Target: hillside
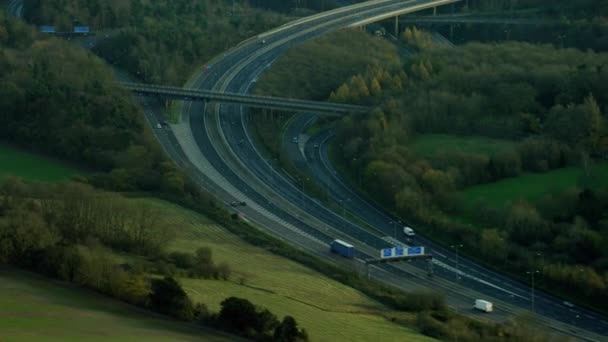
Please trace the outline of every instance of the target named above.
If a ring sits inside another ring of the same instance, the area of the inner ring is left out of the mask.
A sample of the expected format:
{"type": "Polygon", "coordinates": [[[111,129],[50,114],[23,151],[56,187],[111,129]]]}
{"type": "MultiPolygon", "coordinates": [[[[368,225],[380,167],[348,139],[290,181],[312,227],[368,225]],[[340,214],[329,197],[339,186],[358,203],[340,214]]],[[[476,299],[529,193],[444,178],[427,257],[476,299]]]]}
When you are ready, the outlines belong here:
{"type": "Polygon", "coordinates": [[[0,269],[0,336],[2,341],[132,341],[136,340],[157,341],[234,341],[239,338],[216,331],[179,322],[148,312],[84,289],[29,273],[10,269],[0,269]]]}

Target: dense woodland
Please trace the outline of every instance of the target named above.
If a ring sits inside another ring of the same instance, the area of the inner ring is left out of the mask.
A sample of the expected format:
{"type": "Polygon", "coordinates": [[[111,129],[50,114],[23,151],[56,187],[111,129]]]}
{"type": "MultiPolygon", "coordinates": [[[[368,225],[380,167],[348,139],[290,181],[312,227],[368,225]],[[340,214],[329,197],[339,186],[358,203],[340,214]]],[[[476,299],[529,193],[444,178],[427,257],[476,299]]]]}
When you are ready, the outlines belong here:
{"type": "Polygon", "coordinates": [[[565,293],[575,293],[589,304],[605,308],[608,283],[608,255],[604,247],[608,242],[608,189],[597,188],[594,181],[606,175],[588,173],[577,188],[563,193],[552,193],[536,203],[516,202],[505,208],[477,208],[472,213],[461,206],[457,192],[472,185],[488,183],[527,172],[543,172],[567,166],[579,166],[587,170],[591,164],[601,162],[608,157],[608,113],[606,55],[518,43],[496,45],[470,44],[457,48],[427,50],[406,61],[400,70],[389,70],[373,66],[364,73],[354,76],[331,95],[332,100],[379,106],[366,116],[344,118],[339,125],[337,142],[344,165],[361,176],[366,189],[373,198],[402,215],[427,224],[428,234],[441,236],[444,241],[463,242],[482,259],[504,263],[506,268],[520,274],[534,267],[543,268],[543,282],[565,293]],[[442,133],[461,135],[476,135],[513,140],[513,147],[496,155],[477,153],[444,153],[431,158],[420,158],[408,146],[419,133],[442,133]],[[472,226],[454,218],[463,216],[477,224],[472,226]],[[544,255],[543,265],[533,256],[537,253],[544,255]]]}
{"type": "Polygon", "coordinates": [[[119,190],[135,190],[160,191],[182,195],[186,192],[196,197],[198,192],[176,167],[166,159],[144,122],[142,111],[125,92],[115,86],[110,72],[102,60],[87,52],[58,39],[38,36],[33,28],[15,20],[9,19],[0,14],[0,96],[0,111],[3,123],[0,129],[2,141],[77,163],[100,173],[89,180],[95,184],[119,190]]]}
{"type": "Polygon", "coordinates": [[[285,21],[283,17],[275,13],[252,8],[239,1],[233,14],[231,1],[200,0],[196,1],[180,0],[158,0],[152,1],[136,0],[114,1],[95,0],[43,1],[32,0],[27,2],[24,11],[26,19],[30,22],[41,25],[55,25],[59,28],[71,30],[74,20],[81,24],[90,26],[93,31],[101,30],[101,34],[110,28],[110,37],[99,41],[94,52],[113,64],[148,82],[177,85],[182,85],[191,75],[197,69],[225,50],[256,34],[278,26],[285,21]]]}

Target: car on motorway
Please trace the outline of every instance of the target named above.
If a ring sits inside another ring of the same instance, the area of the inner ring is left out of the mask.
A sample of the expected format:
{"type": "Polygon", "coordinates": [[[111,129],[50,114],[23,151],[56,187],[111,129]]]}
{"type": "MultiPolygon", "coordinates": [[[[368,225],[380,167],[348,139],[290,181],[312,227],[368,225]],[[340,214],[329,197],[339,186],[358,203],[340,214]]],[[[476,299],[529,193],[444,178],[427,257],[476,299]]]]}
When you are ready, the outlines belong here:
{"type": "Polygon", "coordinates": [[[234,201],[229,204],[233,207],[237,207],[238,205],[239,204],[235,201],[234,201]]]}
{"type": "Polygon", "coordinates": [[[293,137],[292,142],[297,144],[299,142],[298,137],[293,137]]]}
{"type": "Polygon", "coordinates": [[[314,148],[319,148],[319,144],[317,143],[315,143],[314,146],[314,148]]]}
{"type": "Polygon", "coordinates": [[[157,129],[162,129],[162,126],[159,122],[156,126],[157,129]]]}
{"type": "Polygon", "coordinates": [[[162,125],[167,126],[169,125],[168,121],[164,120],[163,122],[162,120],[162,125]]]}
{"type": "Polygon", "coordinates": [[[405,235],[411,237],[415,236],[415,231],[410,227],[407,226],[403,228],[403,231],[405,235]]]}
{"type": "Polygon", "coordinates": [[[266,44],[266,40],[264,39],[262,40],[261,41],[262,46],[263,45],[266,44]]]}
{"type": "Polygon", "coordinates": [[[563,301],[562,305],[563,303],[563,305],[568,307],[570,308],[574,308],[574,304],[570,303],[572,302],[567,301],[563,301]]]}

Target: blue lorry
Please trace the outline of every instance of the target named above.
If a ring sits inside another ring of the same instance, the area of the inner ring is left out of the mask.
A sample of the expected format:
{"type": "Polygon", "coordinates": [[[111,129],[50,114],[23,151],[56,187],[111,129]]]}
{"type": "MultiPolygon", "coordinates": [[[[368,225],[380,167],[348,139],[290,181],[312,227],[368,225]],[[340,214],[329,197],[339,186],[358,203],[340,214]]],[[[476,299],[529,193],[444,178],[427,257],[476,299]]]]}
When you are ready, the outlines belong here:
{"type": "Polygon", "coordinates": [[[355,249],[354,246],[348,243],[338,239],[335,240],[330,243],[330,248],[331,252],[336,253],[344,257],[349,258],[354,258],[355,253],[355,249]]]}

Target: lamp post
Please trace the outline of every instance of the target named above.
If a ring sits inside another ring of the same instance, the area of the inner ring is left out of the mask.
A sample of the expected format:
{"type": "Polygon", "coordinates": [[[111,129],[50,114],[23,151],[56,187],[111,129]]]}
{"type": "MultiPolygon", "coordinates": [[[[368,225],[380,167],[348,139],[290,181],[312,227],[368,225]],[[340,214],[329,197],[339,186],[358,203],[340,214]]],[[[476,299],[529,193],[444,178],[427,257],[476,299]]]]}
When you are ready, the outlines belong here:
{"type": "Polygon", "coordinates": [[[563,34],[558,35],[557,37],[560,42],[560,48],[563,49],[564,47],[564,38],[567,37],[563,34]]]}
{"type": "Polygon", "coordinates": [[[458,245],[451,245],[450,247],[456,251],[456,266],[457,280],[461,279],[460,278],[459,263],[459,249],[463,247],[462,243],[458,245]]]}
{"type": "Polygon", "coordinates": [[[359,188],[361,188],[361,172],[358,165],[357,164],[357,160],[359,160],[355,157],[353,157],[353,166],[354,168],[355,166],[357,175],[358,183],[359,188]]]}
{"type": "Polygon", "coordinates": [[[534,275],[541,272],[538,271],[540,270],[535,270],[531,271],[525,272],[530,275],[531,275],[531,285],[532,283],[531,292],[531,302],[532,312],[535,313],[535,279],[534,275]]]}

